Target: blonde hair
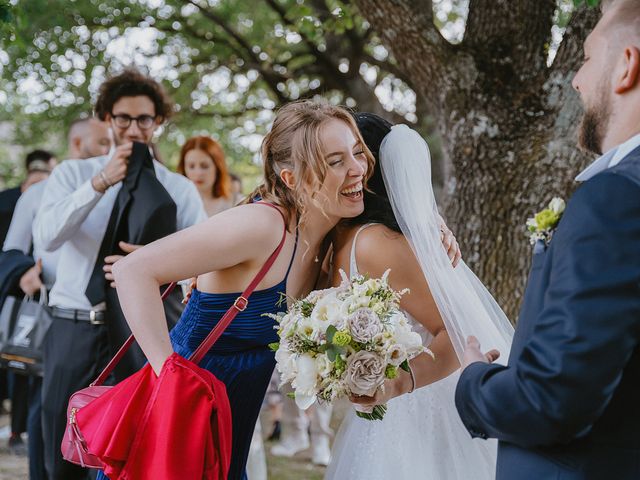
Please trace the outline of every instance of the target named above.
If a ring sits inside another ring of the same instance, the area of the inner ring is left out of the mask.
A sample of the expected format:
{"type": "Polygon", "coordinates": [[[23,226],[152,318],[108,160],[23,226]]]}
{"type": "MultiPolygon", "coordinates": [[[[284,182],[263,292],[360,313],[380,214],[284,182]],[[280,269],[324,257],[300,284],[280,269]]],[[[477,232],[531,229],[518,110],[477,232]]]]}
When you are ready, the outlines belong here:
{"type": "MultiPolygon", "coordinates": [[[[293,217],[297,217],[299,222],[303,224],[306,211],[303,192],[318,192],[326,177],[327,165],[323,155],[320,135],[321,127],[328,121],[334,119],[343,121],[352,131],[358,142],[362,145],[367,161],[367,171],[365,182],[373,172],[375,160],[364,141],[351,114],[344,108],[331,105],[324,101],[303,100],[285,104],[277,113],[271,129],[262,142],[261,153],[264,169],[264,182],[248,198],[247,203],[256,197],[283,207],[289,225],[293,217]],[[286,168],[293,172],[296,181],[292,189],[280,179],[280,173],[286,168]]],[[[315,202],[312,194],[310,199],[315,202]]]]}

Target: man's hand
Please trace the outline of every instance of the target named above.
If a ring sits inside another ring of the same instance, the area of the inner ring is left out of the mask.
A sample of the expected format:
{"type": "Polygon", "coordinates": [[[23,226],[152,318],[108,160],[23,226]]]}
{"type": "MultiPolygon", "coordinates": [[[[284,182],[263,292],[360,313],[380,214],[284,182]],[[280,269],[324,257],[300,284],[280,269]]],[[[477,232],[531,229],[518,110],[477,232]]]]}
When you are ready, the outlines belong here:
{"type": "Polygon", "coordinates": [[[42,270],[42,260],[38,259],[35,265],[26,271],[21,277],[19,282],[19,286],[22,291],[28,296],[32,296],[36,293],[39,292],[43,284],[40,277],[42,270]]]}
{"type": "Polygon", "coordinates": [[[117,147],[112,157],[104,167],[100,174],[97,175],[92,178],[92,185],[95,190],[101,193],[103,193],[110,187],[123,180],[126,175],[128,166],[128,160],[132,152],[133,143],[130,142],[117,147]]]}
{"type": "MultiPolygon", "coordinates": [[[[105,257],[105,264],[103,268],[105,275],[106,280],[109,282],[111,287],[114,288],[116,287],[113,276],[112,269],[113,264],[124,257],[124,255],[113,255],[105,257]]],[[[142,247],[144,245],[135,245],[120,241],[119,244],[119,248],[127,254],[128,254],[142,247]]]]}
{"type": "Polygon", "coordinates": [[[484,354],[481,352],[479,340],[474,336],[469,336],[467,339],[467,344],[464,351],[462,360],[461,369],[465,368],[472,363],[479,362],[488,363],[492,363],[498,359],[500,355],[499,351],[494,349],[484,354]]]}
{"type": "Polygon", "coordinates": [[[459,245],[455,237],[450,229],[446,225],[441,217],[440,218],[441,222],[440,223],[441,239],[442,243],[453,266],[453,268],[457,266],[461,258],[461,253],[459,245]]]}

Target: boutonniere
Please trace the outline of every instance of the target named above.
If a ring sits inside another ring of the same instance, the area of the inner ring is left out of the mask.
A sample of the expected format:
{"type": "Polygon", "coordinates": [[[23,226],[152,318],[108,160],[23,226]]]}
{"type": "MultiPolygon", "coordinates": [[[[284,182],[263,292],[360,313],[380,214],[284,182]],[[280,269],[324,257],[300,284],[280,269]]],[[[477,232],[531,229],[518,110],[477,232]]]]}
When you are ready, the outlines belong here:
{"type": "Polygon", "coordinates": [[[549,204],[547,208],[539,212],[533,217],[528,219],[526,223],[531,244],[535,244],[539,240],[543,240],[547,247],[565,209],[565,202],[562,198],[554,197],[549,204]]]}

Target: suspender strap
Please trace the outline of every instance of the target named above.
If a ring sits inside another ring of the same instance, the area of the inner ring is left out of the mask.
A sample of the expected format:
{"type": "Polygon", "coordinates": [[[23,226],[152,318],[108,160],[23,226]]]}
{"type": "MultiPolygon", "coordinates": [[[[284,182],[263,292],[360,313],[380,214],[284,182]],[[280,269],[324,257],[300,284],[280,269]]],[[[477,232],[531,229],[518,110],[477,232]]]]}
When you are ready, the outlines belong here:
{"type": "MultiPolygon", "coordinates": [[[[251,282],[216,325],[189,358],[193,362],[198,364],[222,334],[238,313],[243,311],[247,308],[250,296],[268,272],[279,255],[285,243],[287,230],[285,221],[281,241],[251,282]]],[[[103,384],[135,340],[132,334],[115,355],[91,386],[99,386],[103,384]]],[[[175,287],[177,283],[173,282],[166,289],[162,295],[162,300],[165,300],[175,287]]],[[[265,202],[254,202],[257,204],[265,205],[275,209],[284,217],[279,209],[273,205],[265,202]]]]}

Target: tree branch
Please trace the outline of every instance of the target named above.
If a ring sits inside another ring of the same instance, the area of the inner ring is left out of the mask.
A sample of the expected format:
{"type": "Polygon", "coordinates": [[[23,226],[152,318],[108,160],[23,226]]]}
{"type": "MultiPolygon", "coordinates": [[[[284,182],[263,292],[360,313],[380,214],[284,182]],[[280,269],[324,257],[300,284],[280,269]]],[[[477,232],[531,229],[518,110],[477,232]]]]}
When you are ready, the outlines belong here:
{"type": "Polygon", "coordinates": [[[365,52],[362,55],[362,60],[368,63],[392,74],[396,77],[400,79],[412,88],[411,83],[411,79],[407,76],[405,72],[400,69],[389,60],[383,61],[377,59],[373,56],[365,52]]]}
{"type": "Polygon", "coordinates": [[[433,13],[430,0],[422,0],[418,2],[411,0],[396,0],[392,2],[380,2],[376,0],[354,0],[360,11],[370,24],[396,59],[398,70],[412,72],[412,77],[419,77],[410,82],[419,95],[424,96],[432,111],[442,111],[440,93],[447,88],[447,75],[456,59],[455,50],[442,36],[433,22],[433,13]],[[418,66],[414,61],[415,57],[422,59],[418,66]]]}
{"type": "Polygon", "coordinates": [[[250,112],[260,112],[267,109],[263,107],[247,107],[234,111],[213,111],[199,110],[189,109],[189,113],[196,116],[203,117],[235,118],[241,117],[243,115],[250,112]]]}
{"type": "Polygon", "coordinates": [[[184,4],[189,4],[196,7],[204,17],[211,21],[229,35],[242,49],[245,53],[242,58],[250,63],[261,75],[265,82],[269,87],[277,98],[279,103],[285,103],[290,100],[277,88],[279,83],[286,81],[286,78],[276,72],[271,68],[267,68],[254,51],[251,45],[222,18],[214,11],[204,7],[194,0],[182,0],[184,4]]]}
{"type": "Polygon", "coordinates": [[[539,78],[541,72],[546,70],[547,52],[546,47],[551,39],[551,30],[556,4],[556,0],[470,0],[469,10],[463,46],[471,51],[476,60],[478,69],[499,84],[499,90],[509,85],[515,88],[521,88],[521,83],[526,82],[532,78],[539,78]],[[513,82],[517,78],[521,82],[513,82]]]}
{"type": "MultiPolygon", "coordinates": [[[[310,52],[327,71],[335,75],[341,75],[341,73],[338,69],[337,66],[328,55],[320,51],[315,43],[307,36],[296,28],[297,33],[299,34],[310,52]]],[[[283,22],[284,24],[295,28],[295,23],[288,18],[286,14],[286,10],[275,0],[265,0],[269,7],[276,12],[283,22]]]]}

